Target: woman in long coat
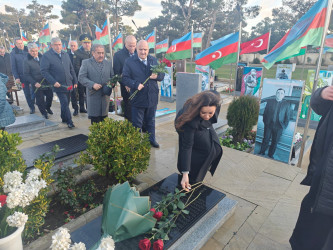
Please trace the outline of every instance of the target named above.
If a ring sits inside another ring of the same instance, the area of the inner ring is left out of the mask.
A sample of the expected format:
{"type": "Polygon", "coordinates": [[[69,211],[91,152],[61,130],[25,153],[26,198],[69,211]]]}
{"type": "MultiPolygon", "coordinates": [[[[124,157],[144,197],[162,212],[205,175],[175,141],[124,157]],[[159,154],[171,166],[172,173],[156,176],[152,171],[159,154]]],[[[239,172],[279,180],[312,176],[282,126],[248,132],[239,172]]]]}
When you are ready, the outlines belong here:
{"type": "Polygon", "coordinates": [[[178,113],[175,122],[175,127],[179,136],[179,148],[177,168],[182,174],[181,186],[186,190],[192,186],[190,184],[202,181],[209,170],[213,175],[222,156],[223,151],[216,133],[212,125],[212,124],[217,122],[217,118],[219,113],[221,98],[217,92],[209,91],[204,91],[194,96],[187,100],[183,108],[178,113]]]}

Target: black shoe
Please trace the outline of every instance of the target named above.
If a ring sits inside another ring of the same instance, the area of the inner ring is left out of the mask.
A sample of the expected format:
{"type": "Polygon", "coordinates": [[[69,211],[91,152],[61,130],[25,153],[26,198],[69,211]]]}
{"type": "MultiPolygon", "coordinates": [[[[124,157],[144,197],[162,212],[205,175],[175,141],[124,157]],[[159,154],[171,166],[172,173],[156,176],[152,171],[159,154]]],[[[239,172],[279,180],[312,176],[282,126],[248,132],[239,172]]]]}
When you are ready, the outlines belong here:
{"type": "Polygon", "coordinates": [[[35,113],[35,109],[33,108],[30,109],[30,114],[34,114],[35,113]]]}
{"type": "Polygon", "coordinates": [[[150,141],[151,146],[155,148],[159,148],[161,146],[155,141],[150,141]]]}
{"type": "Polygon", "coordinates": [[[268,158],[274,159],[274,156],[267,155],[270,157],[268,158]]]}
{"type": "Polygon", "coordinates": [[[83,108],[80,108],[80,113],[87,113],[87,110],[83,108]]]}
{"type": "Polygon", "coordinates": [[[77,116],[78,114],[78,110],[76,108],[73,113],[73,116],[77,116]]]}
{"type": "Polygon", "coordinates": [[[48,114],[46,113],[44,115],[43,113],[43,117],[46,119],[49,119],[48,114]]]}
{"type": "Polygon", "coordinates": [[[46,109],[46,110],[48,114],[53,115],[53,111],[49,108],[50,109],[46,109]]]}
{"type": "Polygon", "coordinates": [[[66,123],[67,125],[67,121],[63,120],[62,119],[62,123],[66,123]]]}
{"type": "Polygon", "coordinates": [[[76,126],[72,123],[70,123],[69,125],[68,123],[68,128],[74,128],[76,126]]]}

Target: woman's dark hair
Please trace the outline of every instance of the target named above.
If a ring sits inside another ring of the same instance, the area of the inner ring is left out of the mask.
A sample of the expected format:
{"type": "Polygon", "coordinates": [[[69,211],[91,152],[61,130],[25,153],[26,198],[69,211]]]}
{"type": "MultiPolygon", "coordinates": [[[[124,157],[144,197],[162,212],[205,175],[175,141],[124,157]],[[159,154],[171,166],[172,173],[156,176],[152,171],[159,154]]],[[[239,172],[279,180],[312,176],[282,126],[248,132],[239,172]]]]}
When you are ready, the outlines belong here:
{"type": "Polygon", "coordinates": [[[197,116],[198,116],[202,107],[207,106],[213,106],[217,107],[220,105],[221,99],[221,98],[218,92],[208,90],[210,91],[205,91],[197,94],[187,100],[183,107],[183,114],[182,114],[177,118],[175,122],[175,126],[176,130],[180,130],[181,127],[186,123],[192,120],[197,116]]]}

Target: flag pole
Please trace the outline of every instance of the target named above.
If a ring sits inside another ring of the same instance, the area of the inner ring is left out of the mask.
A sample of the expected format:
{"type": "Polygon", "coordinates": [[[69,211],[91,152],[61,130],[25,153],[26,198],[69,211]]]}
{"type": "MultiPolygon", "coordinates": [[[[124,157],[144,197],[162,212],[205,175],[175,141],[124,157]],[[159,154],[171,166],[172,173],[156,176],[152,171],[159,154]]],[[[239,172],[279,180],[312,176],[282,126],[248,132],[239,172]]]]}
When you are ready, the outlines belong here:
{"type": "Polygon", "coordinates": [[[234,86],[234,98],[235,100],[236,90],[237,74],[238,65],[239,61],[240,50],[241,36],[242,26],[242,22],[240,22],[239,27],[239,31],[238,46],[237,56],[236,67],[235,79],[234,86]]]}
{"type": "MultiPolygon", "coordinates": [[[[322,60],[322,56],[324,45],[325,39],[329,24],[331,14],[332,6],[332,0],[328,0],[328,4],[327,8],[326,15],[324,30],[322,36],[321,44],[320,49],[315,76],[312,90],[312,94],[313,94],[317,87],[320,70],[320,68],[322,60]]],[[[297,167],[301,167],[304,150],[309,126],[311,114],[312,110],[310,105],[307,112],[307,117],[303,135],[303,138],[298,162],[297,167]]]]}
{"type": "Polygon", "coordinates": [[[108,29],[107,27],[108,31],[109,43],[110,55],[112,64],[113,66],[113,54],[112,50],[111,35],[110,28],[110,24],[109,17],[110,19],[110,14],[107,13],[106,17],[107,19],[107,23],[108,29]]]}
{"type": "MultiPolygon", "coordinates": [[[[193,24],[191,27],[191,71],[193,71],[193,24]]],[[[186,58],[185,60],[185,65],[186,63],[186,58]]]]}
{"type": "Polygon", "coordinates": [[[269,30],[269,34],[267,48],[267,53],[266,54],[270,53],[269,52],[270,47],[271,33],[271,27],[269,30]]]}
{"type": "Polygon", "coordinates": [[[154,28],[154,35],[155,33],[154,40],[154,55],[156,58],[156,44],[157,34],[157,30],[155,26],[154,28]]]}

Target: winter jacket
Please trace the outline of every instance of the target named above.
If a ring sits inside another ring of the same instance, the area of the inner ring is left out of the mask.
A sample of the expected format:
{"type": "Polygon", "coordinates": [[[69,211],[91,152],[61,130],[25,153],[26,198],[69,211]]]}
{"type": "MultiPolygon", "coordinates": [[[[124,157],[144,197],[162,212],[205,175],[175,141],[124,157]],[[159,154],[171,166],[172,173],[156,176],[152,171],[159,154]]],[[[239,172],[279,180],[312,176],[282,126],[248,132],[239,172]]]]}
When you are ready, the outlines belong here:
{"type": "Polygon", "coordinates": [[[24,50],[20,50],[15,46],[11,53],[10,52],[10,57],[12,73],[14,75],[15,79],[20,79],[21,82],[24,83],[24,76],[23,63],[28,53],[27,47],[24,47],[24,50]]]}
{"type": "Polygon", "coordinates": [[[15,116],[12,108],[7,101],[6,98],[7,89],[5,84],[7,83],[8,79],[9,78],[5,75],[0,73],[0,128],[3,128],[15,122],[15,116]]]}

